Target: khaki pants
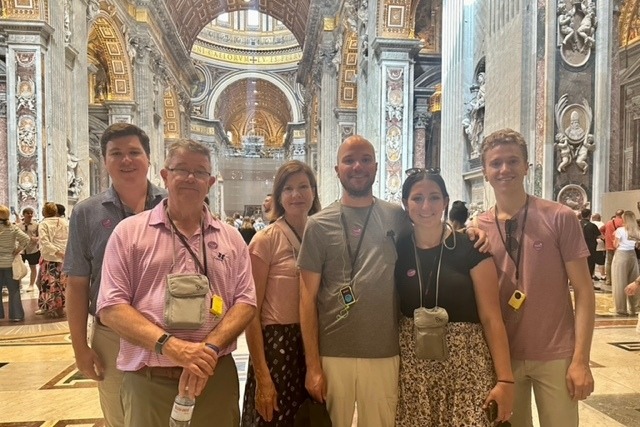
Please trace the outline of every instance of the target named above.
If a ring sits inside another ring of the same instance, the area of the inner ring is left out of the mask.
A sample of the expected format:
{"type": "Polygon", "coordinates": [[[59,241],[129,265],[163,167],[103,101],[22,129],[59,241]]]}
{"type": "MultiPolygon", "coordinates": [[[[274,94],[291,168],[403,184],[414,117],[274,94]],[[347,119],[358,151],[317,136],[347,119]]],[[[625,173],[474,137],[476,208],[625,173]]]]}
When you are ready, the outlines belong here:
{"type": "Polygon", "coordinates": [[[98,388],[101,407],[105,420],[106,427],[124,427],[124,412],[122,406],[120,394],[120,390],[122,382],[123,373],[116,368],[116,361],[120,346],[120,337],[115,331],[101,324],[96,319],[93,323],[93,331],[92,335],[91,346],[101,359],[104,366],[104,379],[98,383],[98,388]]]}
{"type": "Polygon", "coordinates": [[[322,365],[327,383],[327,407],[331,417],[333,427],[351,427],[354,414],[355,405],[357,402],[357,418],[359,427],[393,427],[395,423],[395,418],[398,393],[399,355],[394,357],[377,359],[358,358],[322,357],[322,365]]]}
{"type": "Polygon", "coordinates": [[[570,363],[570,359],[564,359],[542,362],[538,361],[516,360],[511,360],[515,383],[515,398],[513,414],[509,421],[515,427],[533,427],[531,408],[531,389],[533,388],[539,415],[540,427],[578,427],[578,403],[571,399],[565,380],[566,373],[570,363]]]}
{"type": "MultiPolygon", "coordinates": [[[[125,414],[125,423],[127,427],[165,426],[169,425],[169,420],[174,400],[178,392],[178,379],[171,379],[163,377],[156,377],[125,371],[122,388],[122,402],[125,414]]],[[[240,423],[239,400],[239,384],[235,362],[230,354],[219,359],[213,376],[208,381],[201,395],[197,397],[190,427],[237,427],[240,423]]]]}

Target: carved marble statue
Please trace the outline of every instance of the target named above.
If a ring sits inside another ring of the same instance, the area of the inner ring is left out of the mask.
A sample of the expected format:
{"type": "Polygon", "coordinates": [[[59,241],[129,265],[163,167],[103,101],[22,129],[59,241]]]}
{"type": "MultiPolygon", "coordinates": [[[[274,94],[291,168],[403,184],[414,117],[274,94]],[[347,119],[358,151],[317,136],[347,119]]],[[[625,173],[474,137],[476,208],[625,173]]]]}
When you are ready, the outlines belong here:
{"type": "Polygon", "coordinates": [[[580,124],[580,114],[576,111],[572,111],[570,117],[570,125],[565,129],[565,133],[571,140],[578,141],[583,139],[585,135],[585,131],[580,124]]]}
{"type": "Polygon", "coordinates": [[[570,165],[575,162],[575,164],[584,175],[588,170],[588,160],[589,154],[595,150],[595,144],[593,135],[588,133],[592,122],[593,117],[592,110],[585,99],[582,105],[575,104],[568,105],[568,97],[565,93],[558,102],[555,108],[555,112],[556,124],[559,130],[565,129],[555,135],[556,147],[559,151],[559,157],[560,161],[557,168],[558,173],[564,173],[570,165]],[[569,120],[568,126],[562,126],[567,123],[566,118],[568,114],[569,120]]]}
{"type": "Polygon", "coordinates": [[[593,0],[574,0],[570,6],[567,0],[562,0],[558,3],[557,12],[557,17],[559,37],[561,41],[559,43],[562,55],[566,62],[574,66],[580,66],[584,64],[588,58],[595,44],[595,33],[597,25],[596,12],[596,7],[593,0]]]}
{"type": "Polygon", "coordinates": [[[96,18],[100,11],[100,0],[89,0],[87,6],[87,21],[90,22],[94,20],[96,18]]]}
{"type": "Polygon", "coordinates": [[[556,142],[556,146],[559,150],[559,154],[561,161],[556,170],[560,173],[564,172],[567,166],[572,162],[573,158],[572,148],[568,141],[568,137],[563,133],[558,133],[555,138],[556,142]]]}
{"type": "Polygon", "coordinates": [[[583,174],[586,174],[588,169],[588,163],[587,161],[589,153],[595,151],[595,146],[594,139],[593,135],[588,135],[585,141],[577,147],[576,152],[576,165],[581,169],[583,174]]]}
{"type": "Polygon", "coordinates": [[[484,130],[485,87],[486,80],[484,72],[479,72],[476,78],[477,83],[471,86],[471,90],[474,95],[468,105],[469,109],[467,116],[463,119],[462,124],[464,130],[471,147],[470,158],[477,158],[480,154],[480,147],[484,130]]]}

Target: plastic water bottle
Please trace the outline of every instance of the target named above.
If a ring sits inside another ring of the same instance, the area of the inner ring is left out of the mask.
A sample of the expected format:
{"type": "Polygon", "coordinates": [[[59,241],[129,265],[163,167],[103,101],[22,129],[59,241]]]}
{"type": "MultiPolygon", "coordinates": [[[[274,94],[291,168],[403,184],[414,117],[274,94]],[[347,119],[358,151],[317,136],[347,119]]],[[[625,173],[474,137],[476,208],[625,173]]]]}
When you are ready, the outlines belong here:
{"type": "Polygon", "coordinates": [[[179,393],[175,398],[169,422],[169,427],[189,427],[191,420],[195,404],[195,400],[187,396],[181,396],[179,393]]]}

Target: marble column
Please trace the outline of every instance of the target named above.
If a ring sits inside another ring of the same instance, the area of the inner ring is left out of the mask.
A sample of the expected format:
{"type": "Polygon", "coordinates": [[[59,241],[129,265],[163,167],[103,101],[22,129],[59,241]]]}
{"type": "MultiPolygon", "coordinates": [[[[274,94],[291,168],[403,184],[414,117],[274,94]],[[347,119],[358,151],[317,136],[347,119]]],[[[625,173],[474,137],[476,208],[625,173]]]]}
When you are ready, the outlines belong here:
{"type": "MultiPolygon", "coordinates": [[[[609,44],[610,64],[609,70],[602,70],[597,64],[596,69],[596,77],[600,76],[599,71],[608,72],[610,96],[608,100],[601,98],[596,98],[601,102],[608,102],[610,106],[609,116],[603,116],[609,119],[601,120],[604,122],[602,140],[597,136],[601,134],[596,132],[596,143],[602,142],[599,149],[606,152],[606,156],[601,152],[598,158],[594,157],[594,161],[601,160],[602,164],[607,166],[604,178],[596,176],[594,182],[594,188],[598,189],[602,188],[602,193],[623,189],[622,181],[621,152],[622,142],[620,125],[621,121],[620,105],[621,101],[620,65],[619,26],[620,10],[622,6],[623,0],[614,0],[611,9],[613,21],[609,30],[603,33],[596,39],[596,43],[606,43],[602,39],[607,38],[609,44]],[[605,133],[608,127],[609,133],[605,133]]],[[[601,91],[597,78],[596,89],[596,96],[606,96],[601,91]]],[[[600,199],[597,203],[603,203],[600,199]]],[[[602,210],[602,204],[599,209],[602,210]]]]}
{"type": "Polygon", "coordinates": [[[43,202],[52,201],[66,206],[68,202],[68,188],[69,190],[67,159],[69,151],[70,138],[67,132],[67,119],[71,101],[76,98],[71,97],[67,86],[66,49],[68,38],[65,33],[70,30],[71,26],[65,31],[65,2],[59,1],[49,3],[49,22],[56,30],[52,34],[44,52],[43,64],[44,72],[44,80],[41,88],[44,96],[42,113],[44,117],[43,140],[45,144],[44,151],[44,167],[46,174],[46,179],[43,183],[43,202]]]}
{"type": "Polygon", "coordinates": [[[613,117],[613,112],[619,110],[618,103],[613,102],[612,95],[612,75],[618,75],[618,69],[613,67],[613,54],[618,50],[618,39],[619,11],[615,11],[614,3],[609,1],[597,1],[598,30],[596,34],[596,43],[598,47],[595,53],[595,67],[594,116],[596,120],[594,130],[594,137],[597,147],[593,154],[593,173],[591,205],[592,212],[600,212],[602,208],[602,194],[608,190],[609,152],[608,136],[612,133],[612,120],[597,120],[597,118],[613,117]]]}
{"type": "Polygon", "coordinates": [[[414,116],[414,120],[413,124],[414,128],[414,143],[413,162],[412,167],[423,168],[425,167],[426,153],[426,143],[427,135],[426,131],[430,118],[430,113],[425,109],[416,109],[414,116]]]}
{"type": "Polygon", "coordinates": [[[379,79],[369,80],[369,90],[376,93],[376,97],[380,100],[376,108],[368,111],[371,126],[367,130],[373,135],[381,135],[378,139],[370,138],[378,154],[378,180],[374,185],[374,194],[388,201],[401,203],[401,187],[404,171],[413,165],[413,84],[414,80],[413,57],[421,45],[420,40],[375,38],[370,46],[375,50],[377,60],[374,65],[378,70],[379,79]]]}
{"type": "MultiPolygon", "coordinates": [[[[323,63],[322,67],[321,86],[318,90],[319,101],[320,121],[321,125],[318,142],[320,155],[318,159],[318,173],[319,187],[321,190],[319,195],[322,205],[326,206],[339,198],[341,194],[340,185],[339,181],[336,176],[334,168],[336,164],[336,155],[340,143],[338,122],[334,112],[338,105],[338,84],[335,65],[331,62],[332,57],[328,57],[323,63]]],[[[325,38],[330,36],[325,30],[325,38]]],[[[324,39],[323,43],[328,43],[324,39]]],[[[334,40],[331,36],[330,40],[334,40]]]]}
{"type": "Polygon", "coordinates": [[[7,38],[6,62],[7,70],[7,150],[8,159],[7,202],[19,212],[26,206],[33,207],[36,211],[40,212],[40,203],[45,197],[45,190],[49,173],[46,169],[46,151],[44,130],[46,125],[44,102],[43,97],[45,93],[43,77],[43,51],[53,30],[49,25],[39,23],[32,26],[6,26],[7,38]]]}
{"type": "Polygon", "coordinates": [[[69,203],[73,205],[76,201],[90,196],[90,152],[88,115],[89,97],[87,88],[89,87],[87,70],[88,66],[87,48],[88,26],[86,13],[87,5],[85,0],[68,0],[70,4],[69,14],[70,30],[69,41],[65,47],[66,69],[67,107],[65,121],[67,138],[70,140],[69,149],[79,160],[75,173],[82,182],[79,192],[69,194],[69,203]]]}
{"type": "MultiPolygon", "coordinates": [[[[0,182],[8,183],[8,163],[7,130],[7,111],[6,88],[6,76],[3,62],[0,62],[0,182]]],[[[6,185],[0,185],[0,200],[9,200],[8,189],[6,185]]]]}
{"type": "Polygon", "coordinates": [[[460,65],[465,63],[465,46],[461,41],[464,31],[465,24],[464,20],[465,2],[457,1],[443,1],[443,28],[447,29],[442,35],[442,58],[448,58],[442,62],[442,79],[443,91],[442,95],[441,134],[441,149],[440,153],[441,175],[447,184],[447,189],[453,200],[459,199],[466,200],[466,191],[464,182],[460,177],[463,171],[463,163],[466,156],[463,135],[462,121],[465,114],[464,100],[466,95],[465,91],[469,86],[465,84],[465,69],[460,65]]]}

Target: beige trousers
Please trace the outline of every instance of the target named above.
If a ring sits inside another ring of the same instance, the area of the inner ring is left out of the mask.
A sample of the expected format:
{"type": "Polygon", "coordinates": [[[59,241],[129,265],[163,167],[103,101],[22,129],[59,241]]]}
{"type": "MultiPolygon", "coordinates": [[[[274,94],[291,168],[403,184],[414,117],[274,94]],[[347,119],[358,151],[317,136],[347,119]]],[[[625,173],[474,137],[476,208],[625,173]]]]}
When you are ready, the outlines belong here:
{"type": "Polygon", "coordinates": [[[358,358],[322,357],[322,366],[327,382],[327,407],[331,417],[333,427],[352,427],[355,406],[357,403],[357,427],[393,427],[395,423],[396,406],[398,399],[398,389],[399,355],[388,358],[358,358]]]}
{"type": "Polygon", "coordinates": [[[515,398],[513,414],[509,421],[515,427],[533,427],[531,408],[531,389],[534,393],[541,427],[578,427],[578,403],[571,400],[565,379],[566,373],[570,363],[570,359],[564,359],[549,361],[539,361],[517,360],[511,360],[515,383],[515,398]]]}
{"type": "Polygon", "coordinates": [[[116,368],[116,361],[120,346],[120,337],[114,330],[100,324],[97,320],[93,322],[93,331],[92,335],[91,346],[101,359],[104,365],[104,379],[98,383],[98,388],[101,407],[105,420],[106,427],[124,427],[124,413],[121,402],[120,391],[123,377],[123,373],[116,368]]]}

